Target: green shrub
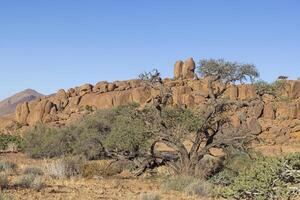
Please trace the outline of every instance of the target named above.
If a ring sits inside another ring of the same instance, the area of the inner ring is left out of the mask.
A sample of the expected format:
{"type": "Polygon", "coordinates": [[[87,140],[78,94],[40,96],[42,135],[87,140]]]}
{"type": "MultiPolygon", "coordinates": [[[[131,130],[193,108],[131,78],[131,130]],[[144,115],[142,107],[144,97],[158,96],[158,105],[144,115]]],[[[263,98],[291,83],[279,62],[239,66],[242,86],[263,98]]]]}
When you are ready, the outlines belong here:
{"type": "Polygon", "coordinates": [[[25,167],[23,174],[32,174],[42,176],[44,175],[44,173],[42,169],[35,167],[27,167],[26,169],[25,167]]]}
{"type": "Polygon", "coordinates": [[[6,194],[0,193],[0,200],[13,200],[15,199],[11,196],[6,194]]]}
{"type": "Polygon", "coordinates": [[[8,175],[5,173],[1,172],[0,175],[0,189],[4,189],[8,187],[9,183],[8,179],[8,175]]]}
{"type": "Polygon", "coordinates": [[[104,132],[107,130],[105,126],[104,128],[101,123],[91,116],[81,122],[62,128],[51,128],[41,124],[30,130],[25,134],[23,145],[24,151],[30,156],[34,158],[48,158],[59,157],[69,155],[84,155],[88,159],[98,159],[102,157],[104,153],[103,148],[102,142],[104,132]]]}
{"type": "Polygon", "coordinates": [[[261,157],[256,159],[253,163],[249,169],[240,170],[238,174],[228,186],[221,188],[217,191],[218,195],[228,198],[247,199],[291,199],[296,196],[300,192],[299,188],[300,178],[300,153],[281,157],[261,157]]]}
{"type": "Polygon", "coordinates": [[[15,144],[16,147],[19,148],[21,147],[22,139],[20,136],[12,135],[3,134],[1,135],[0,136],[0,150],[8,150],[9,145],[11,144],[15,144]]]}
{"type": "Polygon", "coordinates": [[[16,187],[25,188],[31,188],[39,191],[41,189],[45,186],[44,181],[42,177],[35,174],[26,174],[21,176],[12,184],[16,187]]]}
{"type": "Polygon", "coordinates": [[[132,153],[144,152],[149,145],[148,140],[148,130],[144,121],[136,110],[136,105],[130,105],[128,106],[123,106],[113,109],[101,110],[92,115],[87,116],[84,120],[62,128],[53,128],[40,124],[28,131],[24,136],[23,149],[28,155],[34,158],[47,158],[59,157],[69,155],[84,155],[87,159],[92,160],[103,158],[106,154],[104,147],[112,151],[132,153]]]}
{"type": "MultiPolygon", "coordinates": [[[[253,162],[252,158],[246,153],[240,152],[234,152],[236,153],[232,153],[224,162],[223,165],[223,170],[214,176],[209,180],[213,182],[213,183],[219,185],[226,186],[230,185],[239,174],[241,172],[249,169],[253,162]]],[[[254,157],[257,155],[253,154],[252,156],[254,157]]]]}
{"type": "Polygon", "coordinates": [[[256,90],[256,92],[259,96],[263,96],[265,94],[269,94],[274,96],[278,98],[278,100],[282,101],[286,101],[290,100],[288,93],[288,90],[289,86],[287,81],[285,80],[276,80],[275,82],[271,83],[270,83],[263,81],[259,81],[253,84],[256,90]]]}
{"type": "Polygon", "coordinates": [[[14,163],[7,161],[0,161],[0,171],[16,171],[17,167],[18,166],[14,163]]]}

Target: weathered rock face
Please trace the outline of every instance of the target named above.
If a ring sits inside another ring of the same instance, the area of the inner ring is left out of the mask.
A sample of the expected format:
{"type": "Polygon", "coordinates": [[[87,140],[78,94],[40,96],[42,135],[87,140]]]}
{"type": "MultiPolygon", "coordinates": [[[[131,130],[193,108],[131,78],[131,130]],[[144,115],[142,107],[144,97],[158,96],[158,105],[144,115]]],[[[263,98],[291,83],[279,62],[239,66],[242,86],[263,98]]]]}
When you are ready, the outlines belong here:
{"type": "Polygon", "coordinates": [[[184,78],[182,77],[182,73],[183,65],[184,65],[183,61],[180,60],[176,62],[174,66],[174,77],[175,79],[184,78]]]}
{"type": "Polygon", "coordinates": [[[296,80],[298,81],[293,81],[291,85],[291,92],[290,97],[293,98],[299,98],[300,96],[300,80],[296,80]]]}
{"type": "Polygon", "coordinates": [[[28,102],[24,102],[26,103],[20,104],[18,105],[16,109],[16,119],[19,123],[23,124],[27,124],[27,118],[29,114],[29,111],[28,102]]]}
{"type": "MultiPolygon", "coordinates": [[[[15,120],[24,125],[28,125],[32,126],[38,122],[49,123],[60,123],[64,124],[71,119],[78,119],[82,114],[88,110],[111,108],[121,105],[136,103],[143,105],[147,102],[153,101],[160,91],[148,87],[139,80],[134,79],[126,81],[116,81],[112,83],[105,81],[98,82],[95,86],[89,84],[85,84],[79,87],[71,88],[66,91],[61,89],[54,95],[18,105],[15,114],[15,120]]],[[[233,112],[230,117],[237,128],[242,122],[247,122],[248,126],[253,129],[254,134],[259,134],[262,132],[273,132],[272,127],[268,121],[279,121],[300,119],[300,81],[290,81],[289,94],[293,100],[288,102],[279,103],[274,100],[273,96],[269,95],[263,95],[263,102],[259,101],[251,101],[254,103],[245,111],[239,112],[233,112]]],[[[194,79],[195,62],[191,57],[185,61],[177,61],[174,66],[174,76],[175,80],[169,79],[164,79],[163,84],[164,88],[172,91],[173,95],[167,102],[170,105],[174,105],[190,107],[201,106],[207,101],[208,96],[208,83],[206,79],[198,80],[194,79]]],[[[233,100],[242,100],[257,99],[255,88],[251,84],[243,84],[237,86],[231,85],[224,95],[233,100]]],[[[299,127],[296,126],[280,130],[285,132],[298,130],[299,127]]],[[[215,85],[216,89],[221,86],[215,85]]]]}
{"type": "Polygon", "coordinates": [[[184,63],[182,71],[183,78],[189,79],[193,79],[195,76],[195,66],[196,66],[194,61],[193,58],[188,58],[184,63]]]}
{"type": "Polygon", "coordinates": [[[174,78],[177,79],[181,78],[184,79],[193,79],[195,76],[195,69],[196,65],[193,59],[194,58],[189,58],[184,62],[180,60],[175,63],[174,68],[174,78]]]}

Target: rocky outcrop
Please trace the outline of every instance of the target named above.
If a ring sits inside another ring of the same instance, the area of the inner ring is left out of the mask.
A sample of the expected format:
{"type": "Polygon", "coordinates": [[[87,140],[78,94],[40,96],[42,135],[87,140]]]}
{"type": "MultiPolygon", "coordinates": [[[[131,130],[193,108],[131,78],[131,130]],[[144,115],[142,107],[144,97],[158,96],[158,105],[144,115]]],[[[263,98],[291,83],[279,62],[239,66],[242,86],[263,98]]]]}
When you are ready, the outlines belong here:
{"type": "MultiPolygon", "coordinates": [[[[126,81],[117,81],[113,82],[101,81],[94,85],[88,84],[66,90],[61,89],[55,95],[38,99],[34,101],[26,102],[18,105],[15,114],[15,119],[19,124],[31,126],[39,122],[48,123],[52,123],[62,125],[80,119],[85,113],[99,109],[111,108],[132,103],[136,103],[143,105],[147,102],[154,101],[156,97],[160,94],[160,91],[149,87],[140,80],[133,79],[126,81]]],[[[259,101],[254,86],[250,84],[232,85],[227,90],[224,98],[228,98],[232,100],[252,100],[248,108],[243,110],[235,110],[227,113],[236,128],[245,123],[253,134],[258,136],[261,140],[269,142],[272,144],[280,144],[287,141],[291,142],[299,135],[300,127],[300,81],[288,81],[289,85],[287,93],[289,98],[284,101],[278,101],[271,95],[265,94],[259,101]]],[[[167,104],[175,106],[183,106],[192,108],[196,106],[200,106],[206,103],[208,98],[208,81],[205,79],[195,79],[195,64],[194,59],[190,58],[185,61],[177,61],[174,66],[174,79],[163,79],[163,89],[172,91],[172,98],[168,99],[167,104]]],[[[220,84],[213,86],[220,89],[220,84]]]]}
{"type": "Polygon", "coordinates": [[[194,58],[189,58],[184,62],[180,60],[175,63],[174,68],[174,78],[177,79],[193,79],[195,76],[195,69],[196,65],[193,59],[194,58]]]}

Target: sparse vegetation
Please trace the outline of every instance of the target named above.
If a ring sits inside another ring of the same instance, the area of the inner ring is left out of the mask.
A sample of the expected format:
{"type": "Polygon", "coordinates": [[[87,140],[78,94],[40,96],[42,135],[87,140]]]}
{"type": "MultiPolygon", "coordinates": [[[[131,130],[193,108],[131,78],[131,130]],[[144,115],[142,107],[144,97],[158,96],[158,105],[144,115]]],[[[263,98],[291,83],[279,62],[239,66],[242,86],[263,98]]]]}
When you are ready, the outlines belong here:
{"type": "Polygon", "coordinates": [[[9,184],[8,177],[7,173],[3,172],[1,172],[0,175],[0,189],[4,189],[8,187],[9,184]]]}
{"type": "MultiPolygon", "coordinates": [[[[256,158],[252,164],[244,164],[240,163],[243,167],[242,169],[239,165],[234,165],[234,167],[240,167],[239,171],[234,174],[229,175],[229,174],[222,172],[218,176],[225,176],[225,181],[218,182],[222,186],[217,190],[219,195],[226,198],[249,199],[292,199],[299,195],[300,189],[300,153],[281,157],[260,157],[256,158]]],[[[226,167],[224,170],[226,171],[226,167]]]]}
{"type": "Polygon", "coordinates": [[[0,200],[14,200],[14,199],[11,195],[7,195],[2,193],[0,193],[0,200]]]}
{"type": "Polygon", "coordinates": [[[141,200],[160,200],[161,199],[159,194],[155,193],[145,193],[147,194],[143,194],[141,197],[141,200]]]}
{"type": "Polygon", "coordinates": [[[13,135],[1,134],[0,135],[0,150],[12,150],[10,151],[19,150],[17,149],[21,147],[22,140],[20,136],[13,135]],[[10,148],[13,146],[14,146],[14,148],[10,148]]]}
{"type": "Polygon", "coordinates": [[[99,161],[93,161],[89,163],[86,163],[83,169],[83,176],[88,178],[99,177],[107,177],[116,175],[122,172],[124,168],[124,165],[121,163],[117,162],[113,160],[103,160],[99,161]]]}
{"type": "Polygon", "coordinates": [[[213,185],[204,179],[200,179],[190,176],[178,176],[170,179],[165,182],[164,187],[165,190],[172,190],[186,193],[187,195],[191,196],[210,197],[212,194],[213,185]]]}
{"type": "Polygon", "coordinates": [[[43,170],[37,167],[27,167],[26,169],[25,167],[23,174],[31,174],[36,175],[43,176],[44,174],[43,170]]]}
{"type": "Polygon", "coordinates": [[[74,156],[70,157],[66,157],[56,160],[53,161],[44,165],[44,169],[43,170],[45,174],[53,178],[61,179],[65,178],[69,178],[81,176],[82,174],[85,163],[85,159],[81,157],[77,156],[74,156]]]}
{"type": "Polygon", "coordinates": [[[269,83],[261,80],[254,83],[255,88],[258,95],[261,97],[266,94],[274,96],[274,98],[276,98],[279,100],[286,100],[288,97],[288,88],[287,81],[284,79],[279,79],[272,83],[269,83]]]}
{"type": "Polygon", "coordinates": [[[36,190],[40,190],[41,189],[45,186],[43,178],[40,176],[32,173],[30,174],[26,174],[22,175],[13,183],[14,187],[27,188],[31,188],[36,190]]]}
{"type": "Polygon", "coordinates": [[[16,170],[17,169],[17,165],[14,163],[7,161],[0,161],[0,172],[2,171],[11,172],[16,170]]]}

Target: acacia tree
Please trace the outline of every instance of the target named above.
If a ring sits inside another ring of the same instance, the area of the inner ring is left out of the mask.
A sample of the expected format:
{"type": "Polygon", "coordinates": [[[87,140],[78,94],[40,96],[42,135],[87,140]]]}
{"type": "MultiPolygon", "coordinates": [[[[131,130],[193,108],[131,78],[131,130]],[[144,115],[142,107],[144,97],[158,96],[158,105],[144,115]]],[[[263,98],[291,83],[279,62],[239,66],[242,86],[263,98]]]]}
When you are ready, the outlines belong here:
{"type": "MultiPolygon", "coordinates": [[[[211,148],[225,148],[229,146],[241,146],[251,133],[246,124],[242,123],[239,127],[234,127],[226,115],[228,111],[249,105],[249,102],[235,100],[234,101],[224,98],[224,94],[229,87],[237,82],[252,81],[259,76],[255,66],[250,64],[242,64],[220,60],[212,60],[201,60],[198,70],[201,77],[207,79],[208,91],[209,95],[204,105],[190,112],[185,109],[181,109],[176,112],[168,107],[165,99],[171,98],[170,90],[165,91],[161,90],[160,95],[154,98],[152,109],[144,110],[144,120],[149,126],[152,138],[152,142],[150,150],[150,155],[140,166],[137,175],[142,174],[147,168],[163,164],[171,166],[178,174],[195,175],[196,167],[199,162],[208,154],[211,148]],[[186,137],[188,133],[192,140],[192,148],[187,148],[181,139],[186,137]],[[174,151],[168,152],[160,151],[157,146],[160,142],[174,151]],[[180,121],[181,117],[185,120],[180,121]]],[[[157,78],[151,80],[151,74],[147,74],[149,77],[139,76],[155,89],[164,88],[159,81],[151,82],[157,78]]]]}

